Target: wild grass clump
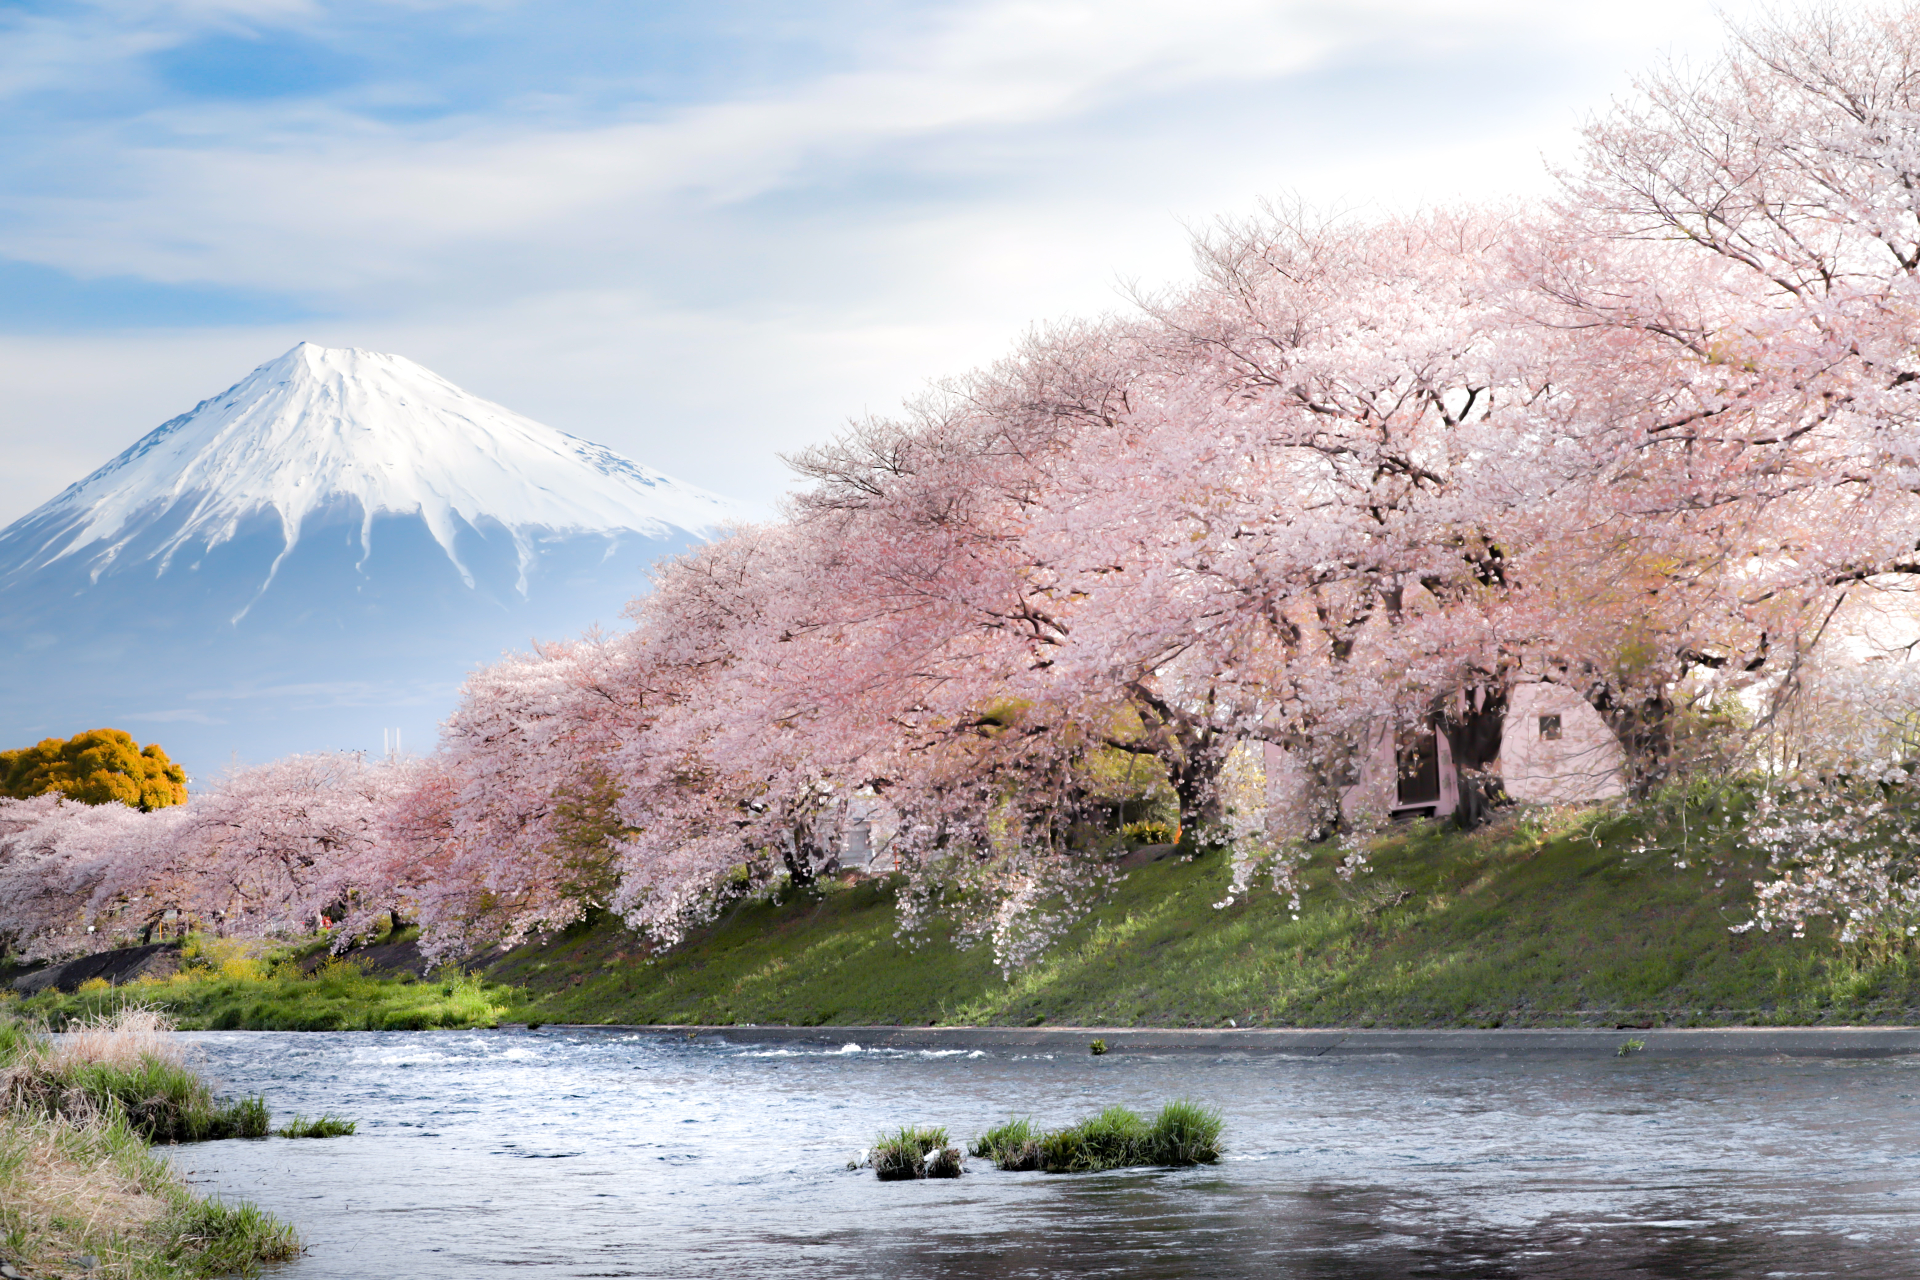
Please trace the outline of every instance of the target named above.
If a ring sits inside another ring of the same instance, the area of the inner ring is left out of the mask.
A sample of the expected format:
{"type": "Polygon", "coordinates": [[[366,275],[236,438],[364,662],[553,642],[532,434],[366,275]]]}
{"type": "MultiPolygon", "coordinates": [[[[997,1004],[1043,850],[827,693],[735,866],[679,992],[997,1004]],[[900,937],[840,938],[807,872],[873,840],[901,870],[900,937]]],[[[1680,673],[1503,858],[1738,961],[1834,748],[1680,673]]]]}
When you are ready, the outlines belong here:
{"type": "Polygon", "coordinates": [[[285,1138],[327,1138],[352,1135],[356,1129],[356,1122],[326,1113],[310,1121],[298,1113],[284,1126],[276,1131],[278,1136],[285,1138]]]}
{"type": "Polygon", "coordinates": [[[1221,1153],[1222,1118],[1217,1111],[1186,1099],[1166,1104],[1150,1123],[1126,1107],[1114,1106],[1064,1129],[1038,1133],[1027,1118],[1011,1120],[978,1137],[971,1147],[974,1155],[990,1158],[998,1168],[1011,1171],[1041,1170],[1052,1173],[1090,1172],[1140,1166],[1182,1167],[1217,1162],[1221,1153]]]}
{"type": "Polygon", "coordinates": [[[975,1139],[970,1148],[970,1155],[989,1159],[1000,1169],[1012,1171],[1028,1171],[1042,1168],[1038,1133],[1034,1128],[1030,1118],[1022,1117],[1010,1120],[989,1130],[975,1139]]]}
{"type": "Polygon", "coordinates": [[[169,1261],[191,1264],[194,1275],[224,1276],[236,1273],[253,1274],[260,1262],[287,1261],[298,1255],[301,1246],[294,1230],[249,1202],[228,1203],[210,1200],[193,1200],[178,1206],[161,1224],[162,1248],[169,1261]]]}
{"type": "MultiPolygon", "coordinates": [[[[167,1280],[255,1273],[262,1264],[296,1257],[301,1245],[292,1229],[249,1204],[228,1204],[199,1200],[188,1190],[178,1169],[151,1153],[146,1134],[135,1126],[119,1085],[95,1092],[107,1072],[120,1081],[139,1078],[156,1057],[185,1069],[159,1022],[135,1015],[120,1029],[96,1026],[60,1043],[0,1015],[0,1249],[25,1274],[66,1275],[76,1258],[91,1258],[97,1274],[167,1280]],[[63,1079],[70,1084],[64,1089],[46,1087],[63,1079]]],[[[252,1099],[240,1124],[265,1130],[265,1105],[252,1099]]]]}
{"type": "Polygon", "coordinates": [[[1066,1128],[1043,1135],[1039,1141],[1042,1169],[1048,1172],[1091,1172],[1154,1163],[1147,1155],[1148,1125],[1138,1114],[1124,1107],[1112,1106],[1098,1114],[1066,1128]]]}
{"type": "Polygon", "coordinates": [[[1148,1136],[1150,1163],[1171,1167],[1184,1167],[1218,1162],[1222,1149],[1223,1118],[1218,1111],[1190,1100],[1180,1099],[1165,1104],[1155,1118],[1148,1136]]]}
{"type": "Polygon", "coordinates": [[[881,1181],[959,1177],[962,1171],[960,1150],[950,1143],[947,1131],[941,1127],[913,1128],[903,1127],[893,1135],[881,1134],[860,1163],[872,1166],[881,1181]]]}
{"type": "Polygon", "coordinates": [[[107,1114],[121,1114],[133,1132],[148,1143],[175,1143],[267,1135],[271,1120],[263,1097],[252,1097],[224,1103],[216,1100],[206,1081],[188,1065],[166,1019],[150,1009],[132,1007],[82,1023],[58,1040],[27,1034],[16,1025],[2,1049],[8,1055],[0,1074],[0,1105],[11,1111],[35,1109],[82,1123],[107,1114]]]}

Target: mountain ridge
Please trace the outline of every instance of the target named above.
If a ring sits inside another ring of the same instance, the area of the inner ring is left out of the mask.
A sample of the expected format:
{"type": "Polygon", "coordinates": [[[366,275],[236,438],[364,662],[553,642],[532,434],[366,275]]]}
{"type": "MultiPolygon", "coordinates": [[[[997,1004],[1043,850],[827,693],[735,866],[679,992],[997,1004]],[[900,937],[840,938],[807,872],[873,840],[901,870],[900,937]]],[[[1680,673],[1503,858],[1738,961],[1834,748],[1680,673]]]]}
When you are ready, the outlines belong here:
{"type": "Polygon", "coordinates": [[[511,650],[616,622],[629,601],[646,590],[645,569],[746,517],[748,509],[470,394],[402,356],[302,344],[155,430],[0,533],[0,732],[7,746],[109,725],[161,742],[201,780],[229,760],[255,761],[304,749],[374,749],[386,728],[402,728],[409,742],[430,743],[466,672],[511,650]]]}
{"type": "Polygon", "coordinates": [[[745,515],[738,505],[470,394],[404,357],[352,348],[330,349],[303,342],[227,389],[158,427],[54,498],[0,531],[0,582],[92,548],[93,577],[117,570],[121,547],[176,506],[192,505],[173,533],[146,556],[165,573],[178,553],[197,542],[209,549],[233,539],[246,516],[268,510],[278,515],[287,554],[297,545],[309,517],[344,498],[360,503],[362,551],[368,554],[375,516],[418,512],[469,585],[472,579],[457,550],[454,520],[490,519],[509,529],[563,532],[629,532],[659,539],[671,528],[702,534],[745,515]],[[36,548],[25,537],[35,527],[48,531],[36,548]]]}

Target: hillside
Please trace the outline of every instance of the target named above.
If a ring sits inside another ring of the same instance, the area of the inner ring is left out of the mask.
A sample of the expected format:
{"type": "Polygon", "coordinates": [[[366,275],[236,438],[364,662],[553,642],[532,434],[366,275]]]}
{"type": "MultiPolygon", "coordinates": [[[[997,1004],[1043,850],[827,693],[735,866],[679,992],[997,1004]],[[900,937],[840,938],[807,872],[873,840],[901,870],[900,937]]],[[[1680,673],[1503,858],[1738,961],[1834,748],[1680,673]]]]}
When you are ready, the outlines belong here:
{"type": "Polygon", "coordinates": [[[329,962],[319,942],[261,960],[244,959],[249,944],[201,941],[200,968],[133,986],[34,996],[22,1007],[57,1019],[136,1000],[170,1010],[187,1027],[330,1030],[488,1026],[503,1021],[647,1024],[873,1024],[1402,1027],[1920,1024],[1920,980],[1904,954],[1880,961],[1844,954],[1829,938],[1728,931],[1746,918],[1757,868],[1724,849],[1693,847],[1683,870],[1669,853],[1635,851],[1675,832],[1636,817],[1561,814],[1557,831],[1522,813],[1469,835],[1436,823],[1403,828],[1374,847],[1371,873],[1341,883],[1326,852],[1311,865],[1300,919],[1267,887],[1219,909],[1231,876],[1225,857],[1171,858],[1136,868],[1035,967],[1006,980],[983,947],[959,950],[942,929],[920,942],[897,938],[892,883],[877,879],[737,903],[678,947],[660,954],[607,917],[466,965],[467,975],[428,978],[409,934],[329,962]]]}
{"type": "Polygon", "coordinates": [[[1677,870],[1670,855],[1629,852],[1649,834],[1635,819],[1549,834],[1515,817],[1471,835],[1433,824],[1408,829],[1376,847],[1372,873],[1342,885],[1324,854],[1313,867],[1300,919],[1268,888],[1218,910],[1231,874],[1223,856],[1142,866],[1035,968],[1004,981],[983,948],[963,952],[939,936],[916,946],[897,939],[889,886],[878,881],[738,905],[678,949],[647,960],[630,934],[607,921],[508,954],[487,976],[521,986],[532,999],[529,1015],[551,1021],[641,1023],[930,1023],[1212,1026],[1389,1026],[1396,1027],[1920,1022],[1920,984],[1903,958],[1878,965],[1842,956],[1828,940],[1728,931],[1746,918],[1756,869],[1724,852],[1677,870]]]}

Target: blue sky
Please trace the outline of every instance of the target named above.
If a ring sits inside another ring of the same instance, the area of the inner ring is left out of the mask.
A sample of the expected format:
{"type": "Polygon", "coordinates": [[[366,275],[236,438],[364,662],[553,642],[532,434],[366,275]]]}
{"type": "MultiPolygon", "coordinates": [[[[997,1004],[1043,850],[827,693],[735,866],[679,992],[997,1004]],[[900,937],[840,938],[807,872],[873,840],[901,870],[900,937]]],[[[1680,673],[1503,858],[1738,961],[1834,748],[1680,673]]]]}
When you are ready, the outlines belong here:
{"type": "Polygon", "coordinates": [[[1708,57],[1720,38],[1709,1],[1329,0],[950,0],[944,3],[589,3],[582,0],[110,0],[0,3],[0,427],[0,522],[23,514],[148,430],[302,339],[400,352],[507,406],[718,491],[769,504],[786,482],[776,456],[993,356],[1032,323],[1122,307],[1117,281],[1159,285],[1182,277],[1190,227],[1293,193],[1322,205],[1395,207],[1544,191],[1544,158],[1571,155],[1576,125],[1660,56],[1708,57]]]}

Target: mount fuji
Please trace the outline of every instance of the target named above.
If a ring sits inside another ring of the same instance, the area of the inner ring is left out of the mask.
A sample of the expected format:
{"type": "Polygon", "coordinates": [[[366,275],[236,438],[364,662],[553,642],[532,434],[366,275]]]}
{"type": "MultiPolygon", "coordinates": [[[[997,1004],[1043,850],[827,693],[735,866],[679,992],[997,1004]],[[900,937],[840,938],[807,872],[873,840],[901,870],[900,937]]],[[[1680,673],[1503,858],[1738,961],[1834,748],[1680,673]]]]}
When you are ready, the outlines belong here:
{"type": "Polygon", "coordinates": [[[427,748],[466,671],[511,649],[617,621],[623,605],[643,590],[645,567],[749,516],[746,508],[484,401],[401,356],[302,344],[170,422],[0,533],[0,747],[110,725],[161,743],[197,777],[298,750],[376,747],[391,727],[409,747],[427,748]]]}

